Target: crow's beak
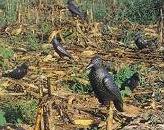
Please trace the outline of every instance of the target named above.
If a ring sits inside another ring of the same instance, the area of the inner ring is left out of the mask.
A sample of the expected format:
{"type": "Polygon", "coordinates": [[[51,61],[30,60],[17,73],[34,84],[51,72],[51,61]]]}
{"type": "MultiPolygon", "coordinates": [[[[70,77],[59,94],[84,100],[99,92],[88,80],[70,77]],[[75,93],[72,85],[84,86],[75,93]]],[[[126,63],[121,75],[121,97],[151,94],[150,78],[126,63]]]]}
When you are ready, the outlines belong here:
{"type": "Polygon", "coordinates": [[[86,68],[87,69],[91,69],[89,68],[93,67],[94,64],[90,63],[86,68]]]}

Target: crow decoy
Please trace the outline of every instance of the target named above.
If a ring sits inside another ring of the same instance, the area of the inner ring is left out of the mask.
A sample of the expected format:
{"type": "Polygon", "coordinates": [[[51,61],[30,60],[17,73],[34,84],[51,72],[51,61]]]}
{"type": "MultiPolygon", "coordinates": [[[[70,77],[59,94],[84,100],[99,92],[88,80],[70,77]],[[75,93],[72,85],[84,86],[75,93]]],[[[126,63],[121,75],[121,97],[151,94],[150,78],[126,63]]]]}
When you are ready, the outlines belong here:
{"type": "Polygon", "coordinates": [[[157,38],[152,39],[147,41],[147,46],[152,50],[154,50],[158,48],[158,43],[157,38]]]}
{"type": "Polygon", "coordinates": [[[27,73],[28,68],[28,64],[25,62],[20,66],[19,66],[15,69],[8,73],[6,73],[2,74],[2,77],[7,77],[19,80],[20,79],[24,77],[27,73]]]}
{"type": "Polygon", "coordinates": [[[77,16],[78,15],[82,20],[86,20],[87,18],[87,14],[82,13],[72,2],[71,0],[67,0],[69,1],[67,2],[68,6],[67,6],[69,10],[72,14],[73,16],[77,16]]]}
{"type": "Polygon", "coordinates": [[[129,87],[132,92],[133,92],[135,88],[139,85],[140,77],[138,72],[135,72],[132,76],[124,81],[121,85],[121,90],[124,90],[126,85],[128,87],[129,87]]]}
{"type": "MultiPolygon", "coordinates": [[[[112,100],[114,103],[114,105],[117,110],[121,112],[123,112],[123,101],[121,96],[120,91],[116,84],[115,83],[113,76],[110,74],[109,74],[107,70],[103,64],[102,58],[98,56],[94,56],[91,60],[88,66],[87,65],[87,69],[91,69],[90,73],[89,74],[89,80],[93,89],[95,95],[98,99],[99,102],[103,105],[109,105],[110,109],[109,115],[112,116],[111,120],[112,119],[113,121],[112,111],[111,102],[112,100]]],[[[108,121],[107,119],[107,124],[112,121],[108,121]]]]}
{"type": "Polygon", "coordinates": [[[134,39],[135,43],[139,50],[141,50],[148,47],[146,40],[145,42],[144,40],[140,34],[137,34],[134,39]]]}
{"type": "Polygon", "coordinates": [[[135,43],[139,50],[141,50],[145,48],[148,48],[152,50],[156,49],[158,47],[157,43],[157,39],[156,38],[154,39],[148,40],[150,41],[145,41],[140,34],[136,34],[134,39],[135,43]]]}
{"type": "Polygon", "coordinates": [[[58,55],[62,58],[65,56],[71,59],[73,59],[73,58],[66,50],[59,42],[56,38],[54,38],[52,43],[53,45],[54,50],[56,51],[58,55]]]}

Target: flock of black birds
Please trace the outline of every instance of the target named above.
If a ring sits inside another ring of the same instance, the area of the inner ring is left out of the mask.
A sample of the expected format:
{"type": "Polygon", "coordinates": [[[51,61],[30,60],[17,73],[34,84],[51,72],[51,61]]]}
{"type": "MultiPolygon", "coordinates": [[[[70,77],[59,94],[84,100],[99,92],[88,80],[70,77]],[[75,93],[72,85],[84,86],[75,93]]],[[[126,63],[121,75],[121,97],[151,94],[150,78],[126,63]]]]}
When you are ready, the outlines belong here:
{"type": "MultiPolygon", "coordinates": [[[[92,57],[90,62],[89,65],[85,68],[90,69],[90,72],[88,76],[89,78],[90,83],[93,89],[95,95],[99,102],[103,105],[109,105],[109,101],[113,101],[115,107],[118,111],[122,112],[124,111],[123,106],[123,101],[121,95],[120,90],[117,86],[112,75],[109,73],[108,72],[106,68],[103,64],[103,61],[101,57],[99,56],[96,56],[92,57]]],[[[19,80],[24,77],[27,73],[28,69],[28,65],[26,62],[12,71],[8,73],[2,74],[3,77],[8,77],[19,80]]],[[[127,86],[131,89],[132,92],[138,86],[140,81],[140,77],[138,72],[135,72],[134,74],[123,82],[121,86],[121,90],[126,88],[124,87],[127,86]]],[[[61,58],[66,57],[73,59],[73,58],[69,52],[68,54],[68,52],[56,38],[55,37],[52,41],[52,44],[54,49],[61,58]]],[[[77,16],[78,15],[82,20],[86,20],[87,16],[83,13],[69,0],[67,3],[68,4],[68,8],[72,14],[77,16]]],[[[141,50],[150,46],[151,46],[151,43],[149,42],[144,41],[140,34],[137,34],[134,39],[135,43],[139,50],[141,50]]]]}

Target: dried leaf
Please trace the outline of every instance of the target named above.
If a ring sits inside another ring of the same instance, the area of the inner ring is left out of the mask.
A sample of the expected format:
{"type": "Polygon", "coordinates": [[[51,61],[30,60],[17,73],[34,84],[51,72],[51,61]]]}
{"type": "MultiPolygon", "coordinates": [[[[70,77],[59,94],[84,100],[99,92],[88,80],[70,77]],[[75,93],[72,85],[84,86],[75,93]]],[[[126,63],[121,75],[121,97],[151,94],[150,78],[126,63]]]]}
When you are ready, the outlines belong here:
{"type": "Polygon", "coordinates": [[[22,30],[22,25],[20,25],[19,28],[13,29],[11,33],[11,35],[15,35],[16,36],[20,34],[21,34],[22,30]]]}
{"type": "Polygon", "coordinates": [[[89,81],[81,78],[76,78],[78,82],[82,84],[87,85],[89,84],[89,81]]]}
{"type": "Polygon", "coordinates": [[[34,66],[29,66],[29,69],[32,70],[36,70],[38,68],[34,66]]]}
{"type": "Polygon", "coordinates": [[[124,105],[124,111],[125,111],[124,115],[130,117],[134,117],[138,116],[139,112],[140,114],[140,109],[137,107],[130,105],[126,106],[128,105],[124,105]]]}
{"type": "Polygon", "coordinates": [[[42,44],[42,48],[46,49],[51,48],[52,48],[52,45],[50,44],[42,44]]]}
{"type": "Polygon", "coordinates": [[[144,28],[145,33],[146,32],[155,33],[157,32],[153,29],[148,28],[144,28]]]}
{"type": "Polygon", "coordinates": [[[2,94],[6,92],[4,88],[0,87],[0,94],[2,94]]]}
{"type": "Polygon", "coordinates": [[[160,63],[158,66],[161,68],[164,68],[164,63],[160,63]]]}
{"type": "Polygon", "coordinates": [[[68,104],[72,104],[72,103],[75,99],[75,97],[76,96],[72,95],[68,97],[68,104]]]}
{"type": "Polygon", "coordinates": [[[49,37],[49,44],[52,40],[60,31],[57,31],[56,30],[52,31],[49,37]]]}
{"type": "Polygon", "coordinates": [[[149,33],[145,33],[145,36],[158,37],[159,35],[155,33],[147,32],[149,33]]]}
{"type": "Polygon", "coordinates": [[[20,48],[16,47],[17,48],[13,47],[11,48],[16,51],[26,52],[28,51],[24,48],[20,48]]]}
{"type": "Polygon", "coordinates": [[[74,120],[74,124],[79,125],[83,125],[88,126],[93,124],[94,122],[94,120],[88,119],[76,119],[78,120],[74,120]]]}
{"type": "Polygon", "coordinates": [[[6,87],[10,85],[11,84],[7,81],[2,83],[1,82],[1,86],[2,86],[6,87]]]}
{"type": "Polygon", "coordinates": [[[97,52],[90,50],[86,50],[88,51],[84,51],[80,54],[85,57],[90,57],[96,53],[97,52]]]}
{"type": "Polygon", "coordinates": [[[52,58],[53,56],[49,54],[50,55],[48,55],[42,60],[45,62],[52,61],[52,58]]]}
{"type": "Polygon", "coordinates": [[[152,97],[152,101],[151,105],[154,110],[156,107],[155,96],[155,92],[153,92],[152,97]]]}
{"type": "Polygon", "coordinates": [[[3,13],[4,12],[1,8],[0,11],[0,13],[3,13]]]}
{"type": "Polygon", "coordinates": [[[63,71],[54,71],[55,74],[60,75],[64,75],[67,74],[63,71]]]}
{"type": "Polygon", "coordinates": [[[39,107],[37,112],[36,123],[35,121],[35,126],[34,130],[40,130],[40,124],[43,112],[43,108],[41,107],[39,107]]]}

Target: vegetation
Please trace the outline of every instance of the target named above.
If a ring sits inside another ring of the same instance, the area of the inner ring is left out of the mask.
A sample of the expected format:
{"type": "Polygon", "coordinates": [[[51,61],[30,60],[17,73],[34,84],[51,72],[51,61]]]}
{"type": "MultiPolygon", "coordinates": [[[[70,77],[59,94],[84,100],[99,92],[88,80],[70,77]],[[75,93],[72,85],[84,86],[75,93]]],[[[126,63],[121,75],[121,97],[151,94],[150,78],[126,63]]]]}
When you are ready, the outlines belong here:
{"type": "Polygon", "coordinates": [[[71,80],[67,82],[63,83],[64,86],[69,89],[74,91],[75,92],[76,92],[80,94],[92,93],[93,91],[90,85],[89,84],[85,84],[85,85],[81,83],[79,83],[77,79],[75,78],[77,77],[73,77],[72,80],[71,80]]]}
{"type": "Polygon", "coordinates": [[[130,21],[137,22],[143,24],[152,24],[156,23],[159,19],[159,10],[160,8],[156,6],[160,4],[158,3],[163,1],[156,0],[158,1],[148,0],[139,0],[141,1],[133,0],[129,1],[123,0],[116,0],[116,4],[119,8],[119,10],[117,14],[117,18],[120,19],[129,19],[130,21]]]}
{"type": "Polygon", "coordinates": [[[2,103],[0,109],[4,112],[3,115],[4,119],[5,117],[6,123],[20,123],[22,122],[32,125],[35,123],[36,109],[37,109],[38,101],[34,99],[26,98],[27,99],[16,100],[5,103],[7,102],[2,103]]]}
{"type": "Polygon", "coordinates": [[[6,48],[2,47],[1,49],[0,47],[0,65],[1,65],[3,70],[7,69],[8,65],[8,60],[12,58],[13,58],[14,54],[14,51],[11,49],[10,48],[6,48]]]}
{"type": "MultiPolygon", "coordinates": [[[[125,67],[120,70],[115,76],[115,79],[116,83],[119,87],[120,88],[121,88],[121,84],[128,78],[130,77],[137,71],[136,66],[127,66],[129,67],[125,67]]],[[[125,90],[122,90],[121,93],[124,98],[126,95],[131,95],[131,90],[127,87],[125,87],[125,90]]]]}

